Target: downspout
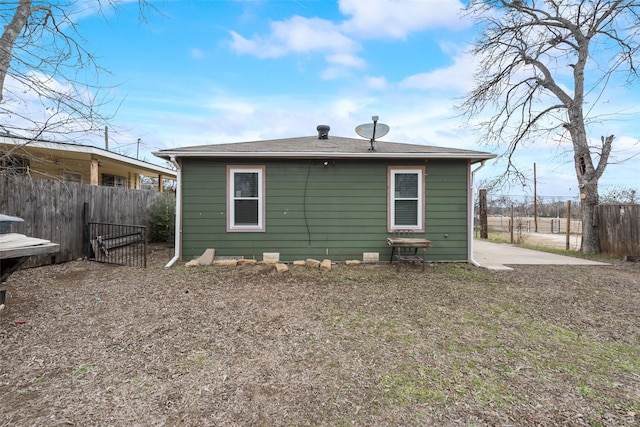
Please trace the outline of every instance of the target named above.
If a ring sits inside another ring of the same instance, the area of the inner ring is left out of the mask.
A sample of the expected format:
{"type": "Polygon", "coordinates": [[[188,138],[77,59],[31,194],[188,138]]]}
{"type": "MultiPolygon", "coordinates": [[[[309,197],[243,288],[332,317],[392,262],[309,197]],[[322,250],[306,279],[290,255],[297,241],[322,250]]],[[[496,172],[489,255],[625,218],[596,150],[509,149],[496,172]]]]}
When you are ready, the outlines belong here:
{"type": "Polygon", "coordinates": [[[174,245],[175,243],[174,252],[174,256],[165,266],[165,268],[170,268],[180,258],[181,254],[180,248],[181,243],[182,213],[182,171],[179,162],[176,161],[175,156],[171,156],[170,161],[175,167],[177,172],[176,191],[176,205],[175,220],[174,245]]]}
{"type": "Polygon", "coordinates": [[[482,160],[480,165],[476,169],[471,172],[471,181],[469,186],[468,205],[468,247],[469,249],[468,258],[474,266],[478,267],[481,265],[473,259],[473,240],[474,242],[473,234],[473,230],[475,214],[475,204],[473,200],[474,189],[475,181],[475,173],[485,166],[485,160],[482,160]]]}

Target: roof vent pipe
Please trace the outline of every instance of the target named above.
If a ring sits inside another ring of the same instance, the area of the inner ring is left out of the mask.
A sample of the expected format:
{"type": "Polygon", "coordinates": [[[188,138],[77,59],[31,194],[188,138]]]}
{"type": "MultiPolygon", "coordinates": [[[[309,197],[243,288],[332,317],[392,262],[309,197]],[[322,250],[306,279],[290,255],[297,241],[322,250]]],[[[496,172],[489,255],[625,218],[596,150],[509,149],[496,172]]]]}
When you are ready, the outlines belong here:
{"type": "Polygon", "coordinates": [[[330,131],[330,126],[326,125],[318,125],[317,127],[318,135],[318,139],[328,139],[329,129],[330,131]]]}

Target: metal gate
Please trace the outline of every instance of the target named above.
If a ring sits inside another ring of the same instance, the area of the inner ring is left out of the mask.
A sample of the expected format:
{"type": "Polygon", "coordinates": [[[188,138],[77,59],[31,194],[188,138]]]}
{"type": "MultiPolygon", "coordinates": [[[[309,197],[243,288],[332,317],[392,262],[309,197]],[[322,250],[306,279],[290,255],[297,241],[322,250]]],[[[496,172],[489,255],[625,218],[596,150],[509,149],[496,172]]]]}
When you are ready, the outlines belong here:
{"type": "Polygon", "coordinates": [[[87,258],[98,262],[114,264],[126,266],[147,268],[147,229],[145,226],[92,222],[85,222],[85,254],[87,258]]]}

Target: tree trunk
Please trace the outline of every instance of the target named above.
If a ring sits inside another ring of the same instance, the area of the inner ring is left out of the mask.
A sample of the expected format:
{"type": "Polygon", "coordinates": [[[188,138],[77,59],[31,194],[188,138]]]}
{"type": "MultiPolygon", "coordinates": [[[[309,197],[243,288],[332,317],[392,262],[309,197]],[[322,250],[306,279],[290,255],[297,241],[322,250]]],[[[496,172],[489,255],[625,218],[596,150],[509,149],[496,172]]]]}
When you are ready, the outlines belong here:
{"type": "Polygon", "coordinates": [[[596,223],[595,222],[595,210],[598,203],[598,186],[597,179],[595,179],[590,183],[586,183],[582,186],[580,195],[581,199],[581,207],[582,213],[581,217],[582,221],[582,252],[587,253],[596,253],[600,252],[599,237],[596,223]]]}
{"type": "Polygon", "coordinates": [[[5,79],[11,62],[14,44],[18,36],[23,29],[31,12],[31,8],[32,0],[20,0],[13,17],[10,23],[4,27],[4,31],[0,39],[0,102],[2,101],[3,97],[5,79]]]}
{"type": "Polygon", "coordinates": [[[482,188],[479,192],[479,212],[480,234],[480,238],[484,239],[488,239],[488,224],[487,201],[487,190],[482,188]]]}
{"type": "MultiPolygon", "coordinates": [[[[606,166],[609,150],[605,148],[605,143],[603,139],[603,149],[597,168],[594,164],[586,133],[581,105],[582,101],[580,97],[580,101],[569,105],[568,111],[569,123],[567,127],[571,135],[574,149],[574,160],[577,180],[580,190],[582,229],[582,253],[598,253],[600,249],[598,234],[594,217],[595,209],[599,202],[598,181],[606,166]]],[[[610,147],[613,136],[607,139],[610,147]]]]}

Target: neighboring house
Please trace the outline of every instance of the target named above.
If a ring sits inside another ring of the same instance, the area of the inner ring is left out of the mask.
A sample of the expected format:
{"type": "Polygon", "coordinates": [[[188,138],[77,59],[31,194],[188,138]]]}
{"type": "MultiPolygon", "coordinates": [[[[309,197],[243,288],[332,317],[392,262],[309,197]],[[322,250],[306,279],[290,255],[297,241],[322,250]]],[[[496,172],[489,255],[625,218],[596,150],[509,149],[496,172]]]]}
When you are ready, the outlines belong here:
{"type": "Polygon", "coordinates": [[[472,198],[473,174],[480,166],[471,166],[496,156],[485,152],[379,141],[375,141],[373,151],[369,140],[320,135],[316,136],[168,149],[153,153],[159,157],[171,161],[178,170],[177,196],[176,255],[169,265],[179,259],[191,259],[200,255],[208,248],[214,248],[217,256],[236,256],[261,260],[264,253],[279,253],[279,260],[287,262],[309,258],[339,260],[363,259],[363,253],[377,253],[381,262],[389,259],[391,252],[385,239],[398,230],[413,230],[415,236],[430,239],[433,247],[426,252],[429,261],[471,262],[473,205],[472,198]]]}
{"type": "Polygon", "coordinates": [[[32,140],[20,137],[5,135],[0,137],[0,174],[7,173],[26,175],[39,179],[62,180],[86,184],[136,189],[142,188],[142,176],[157,179],[158,190],[162,191],[164,180],[176,180],[176,171],[106,150],[86,145],[38,140],[32,140]]]}

